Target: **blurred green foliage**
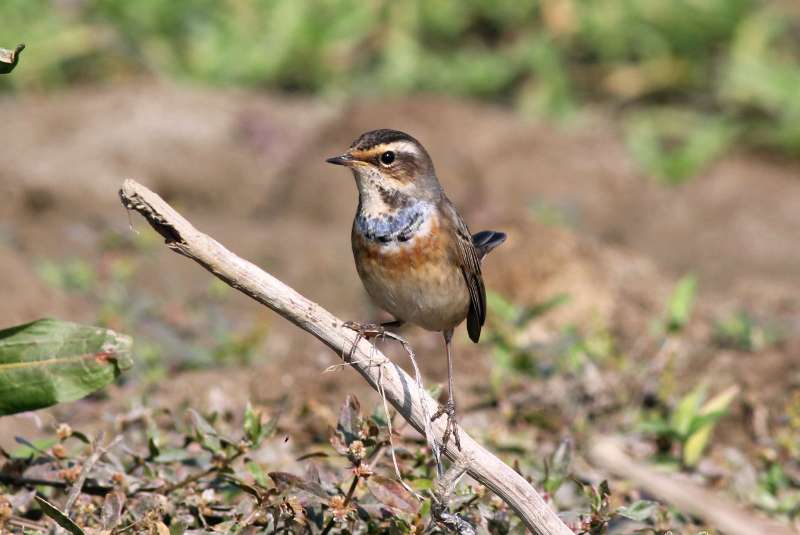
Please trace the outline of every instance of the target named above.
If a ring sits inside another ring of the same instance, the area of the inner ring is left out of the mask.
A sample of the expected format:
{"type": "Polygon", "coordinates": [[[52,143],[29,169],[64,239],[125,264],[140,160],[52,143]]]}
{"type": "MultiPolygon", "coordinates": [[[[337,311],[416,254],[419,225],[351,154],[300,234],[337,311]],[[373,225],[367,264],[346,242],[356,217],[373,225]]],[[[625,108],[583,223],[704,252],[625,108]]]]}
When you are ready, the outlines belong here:
{"type": "Polygon", "coordinates": [[[80,82],[109,82],[144,74],[210,84],[227,84],[334,95],[395,94],[428,91],[490,99],[514,105],[524,112],[564,118],[583,103],[601,101],[614,105],[630,120],[622,121],[634,156],[648,172],[672,184],[694,174],[736,140],[800,156],[800,35],[800,6],[792,0],[452,0],[393,2],[386,0],[219,0],[4,0],[0,5],[0,43],[28,42],[24,67],[0,81],[3,88],[47,89],[80,82]]]}
{"type": "Polygon", "coordinates": [[[656,435],[664,461],[669,462],[673,460],[670,454],[674,442],[680,449],[679,462],[685,467],[695,467],[702,458],[705,449],[709,446],[714,428],[722,417],[726,415],[732,403],[739,394],[739,388],[733,385],[707,401],[707,385],[701,384],[679,400],[671,412],[662,415],[657,411],[645,411],[639,427],[643,433],[656,435]]]}

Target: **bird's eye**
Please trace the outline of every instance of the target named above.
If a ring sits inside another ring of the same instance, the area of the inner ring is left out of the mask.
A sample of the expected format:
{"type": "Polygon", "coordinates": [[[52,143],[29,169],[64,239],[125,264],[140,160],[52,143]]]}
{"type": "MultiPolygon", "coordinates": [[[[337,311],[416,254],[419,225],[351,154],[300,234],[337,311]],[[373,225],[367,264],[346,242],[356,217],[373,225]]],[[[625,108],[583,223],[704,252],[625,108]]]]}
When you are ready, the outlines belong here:
{"type": "Polygon", "coordinates": [[[392,164],[395,160],[396,156],[394,152],[392,151],[387,151],[383,153],[382,153],[380,157],[380,160],[382,164],[387,166],[392,164]]]}

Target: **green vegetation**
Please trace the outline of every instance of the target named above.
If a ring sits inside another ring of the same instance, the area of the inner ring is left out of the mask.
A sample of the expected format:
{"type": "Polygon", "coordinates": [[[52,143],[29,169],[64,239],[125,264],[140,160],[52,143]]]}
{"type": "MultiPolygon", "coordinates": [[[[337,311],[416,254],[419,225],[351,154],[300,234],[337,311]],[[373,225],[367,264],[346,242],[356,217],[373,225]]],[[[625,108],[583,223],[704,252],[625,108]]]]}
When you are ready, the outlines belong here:
{"type": "Polygon", "coordinates": [[[151,381],[162,380],[167,373],[189,368],[203,368],[218,365],[240,365],[253,363],[260,355],[269,331],[269,322],[234,322],[222,312],[229,295],[228,286],[213,280],[205,293],[197,296],[197,308],[176,306],[163,296],[140,288],[134,291],[133,287],[140,278],[154,245],[148,233],[121,235],[110,231],[104,238],[101,247],[104,254],[98,262],[89,262],[83,258],[71,257],[58,260],[38,259],[34,266],[37,276],[50,287],[80,300],[95,314],[91,319],[92,323],[120,331],[137,333],[137,354],[135,374],[151,381]]]}
{"type": "Polygon", "coordinates": [[[667,333],[676,333],[680,331],[688,324],[691,317],[697,290],[697,278],[693,275],[686,275],[679,280],[668,303],[665,317],[657,329],[667,333]]]}
{"type": "Polygon", "coordinates": [[[800,83],[800,10],[791,2],[744,0],[669,1],[651,0],[540,0],[489,2],[482,0],[378,2],[301,0],[139,1],[89,0],[59,3],[42,0],[5,0],[0,7],[0,42],[28,42],[25,67],[0,81],[0,88],[47,89],[75,83],[115,81],[143,74],[214,85],[234,85],[348,96],[428,91],[488,99],[513,105],[524,112],[566,119],[584,103],[600,101],[619,107],[624,117],[623,126],[634,157],[645,170],[668,183],[679,183],[738,141],[800,157],[800,102],[795,95],[800,83]]]}
{"type": "Polygon", "coordinates": [[[48,407],[61,402],[73,401],[83,397],[113,382],[122,371],[133,366],[130,355],[132,342],[129,337],[105,329],[55,320],[44,319],[0,331],[0,416],[48,407]]]}
{"type": "Polygon", "coordinates": [[[695,467],[700,460],[711,439],[714,428],[720,419],[725,415],[738,393],[738,387],[730,387],[706,402],[707,388],[702,384],[683,397],[669,414],[645,411],[640,427],[641,431],[655,436],[665,461],[672,462],[671,452],[673,444],[677,444],[681,450],[678,459],[683,467],[695,467]]]}
{"type": "Polygon", "coordinates": [[[0,48],[0,74],[8,74],[15,68],[19,61],[20,54],[24,48],[24,44],[20,44],[12,50],[0,48]]]}

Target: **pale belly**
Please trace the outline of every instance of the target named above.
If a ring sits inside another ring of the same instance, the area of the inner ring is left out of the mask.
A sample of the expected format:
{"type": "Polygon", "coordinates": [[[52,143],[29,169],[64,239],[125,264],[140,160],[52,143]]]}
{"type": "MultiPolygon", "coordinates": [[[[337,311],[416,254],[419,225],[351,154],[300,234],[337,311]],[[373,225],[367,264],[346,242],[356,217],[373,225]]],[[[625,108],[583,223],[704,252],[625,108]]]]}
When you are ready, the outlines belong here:
{"type": "Polygon", "coordinates": [[[399,319],[433,331],[441,331],[453,328],[465,319],[469,308],[469,294],[460,268],[451,261],[438,233],[428,231],[405,242],[394,242],[383,244],[367,240],[353,233],[353,247],[356,266],[360,277],[368,293],[376,304],[399,319]]]}

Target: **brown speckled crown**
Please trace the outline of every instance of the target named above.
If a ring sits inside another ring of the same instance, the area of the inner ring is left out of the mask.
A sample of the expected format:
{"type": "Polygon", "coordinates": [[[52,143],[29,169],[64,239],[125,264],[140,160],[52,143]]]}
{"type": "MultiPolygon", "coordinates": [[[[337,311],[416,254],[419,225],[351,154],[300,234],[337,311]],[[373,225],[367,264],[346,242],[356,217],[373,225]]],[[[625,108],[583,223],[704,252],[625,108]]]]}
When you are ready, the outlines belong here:
{"type": "Polygon", "coordinates": [[[351,146],[351,150],[367,150],[378,145],[398,141],[409,141],[421,146],[417,140],[408,134],[400,131],[389,129],[379,129],[364,133],[359,138],[355,140],[351,146]]]}

